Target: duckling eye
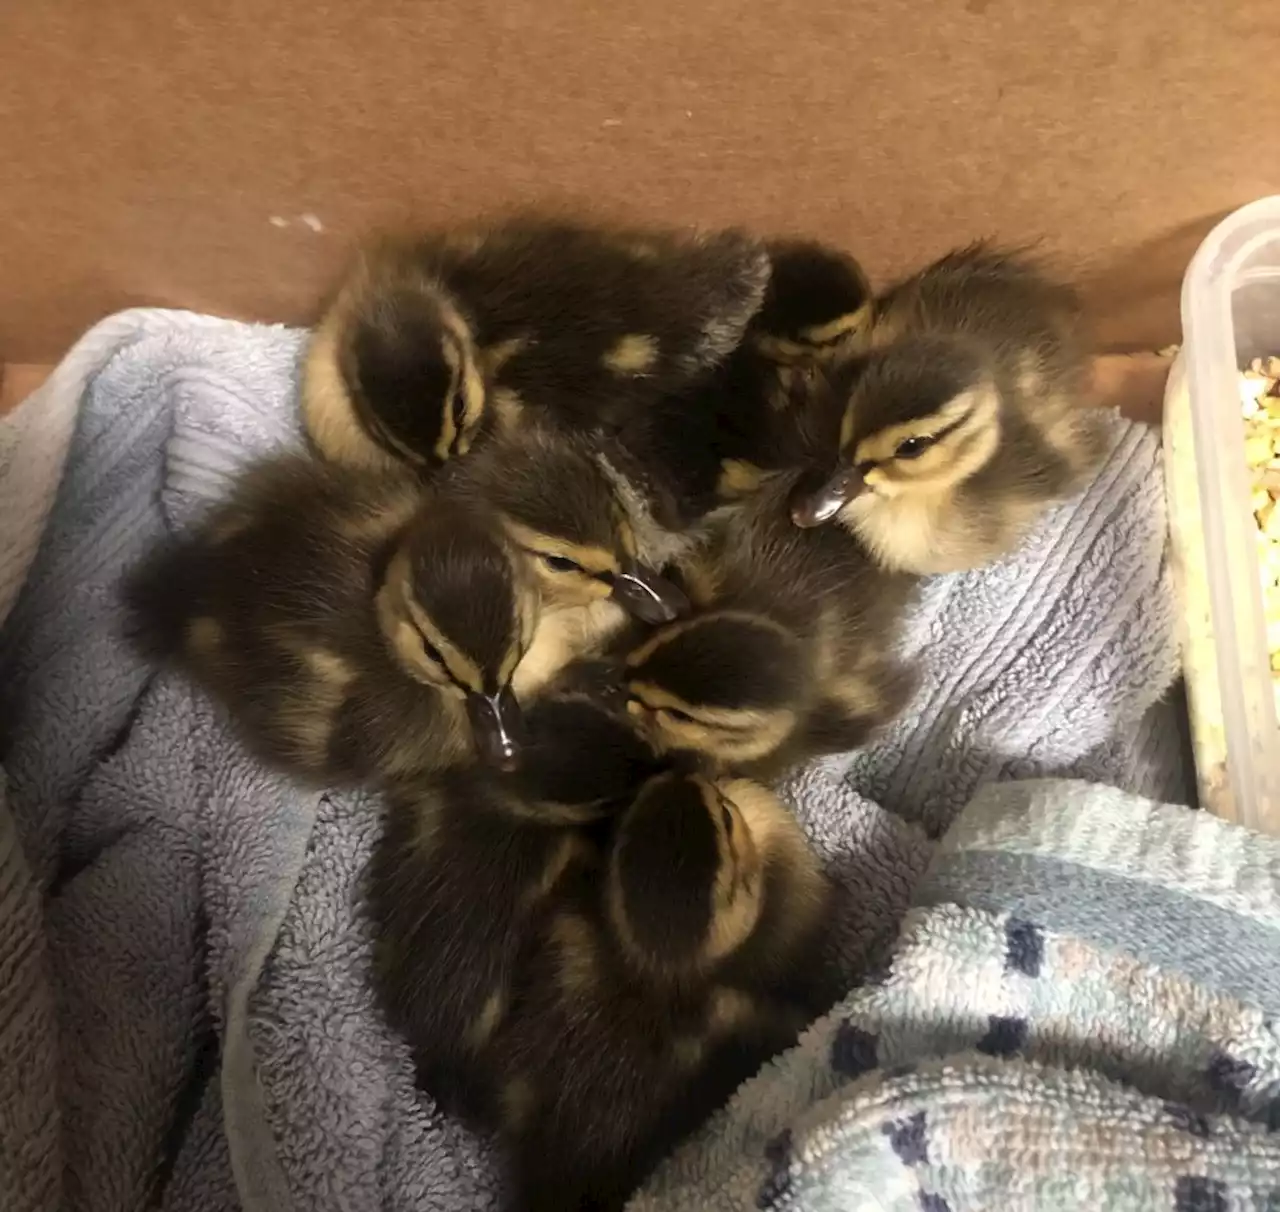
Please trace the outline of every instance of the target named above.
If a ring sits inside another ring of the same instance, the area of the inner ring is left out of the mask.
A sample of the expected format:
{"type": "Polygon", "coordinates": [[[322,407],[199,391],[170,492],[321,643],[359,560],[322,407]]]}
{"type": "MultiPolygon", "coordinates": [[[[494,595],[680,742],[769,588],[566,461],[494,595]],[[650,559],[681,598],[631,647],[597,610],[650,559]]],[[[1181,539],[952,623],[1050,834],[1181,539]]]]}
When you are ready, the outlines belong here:
{"type": "Polygon", "coordinates": [[[583,572],[581,566],[567,557],[555,555],[544,555],[542,558],[547,567],[553,571],[561,573],[576,572],[583,572]]]}
{"type": "Polygon", "coordinates": [[[693,716],[682,710],[675,708],[666,708],[664,713],[672,720],[681,723],[692,724],[696,722],[693,716]]]}
{"type": "Polygon", "coordinates": [[[465,426],[467,405],[467,401],[461,382],[453,393],[450,406],[452,421],[456,432],[461,433],[465,426]]]}
{"type": "Polygon", "coordinates": [[[910,460],[918,457],[936,441],[932,436],[914,436],[905,439],[898,445],[895,451],[895,458],[910,460]]]}
{"type": "Polygon", "coordinates": [[[425,656],[432,662],[447,670],[447,667],[441,654],[426,636],[420,633],[420,639],[422,648],[425,656]]]}

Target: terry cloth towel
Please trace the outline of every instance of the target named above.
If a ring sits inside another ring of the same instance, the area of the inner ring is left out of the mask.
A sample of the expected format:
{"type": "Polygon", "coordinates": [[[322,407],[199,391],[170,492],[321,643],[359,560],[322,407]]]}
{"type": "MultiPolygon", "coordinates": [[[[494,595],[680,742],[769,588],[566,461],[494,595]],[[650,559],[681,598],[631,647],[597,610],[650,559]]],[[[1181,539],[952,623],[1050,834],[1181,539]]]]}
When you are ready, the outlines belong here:
{"type": "Polygon", "coordinates": [[[1280,893],[1280,843],[1209,816],[1078,781],[1006,783],[981,790],[942,843],[882,972],[809,1030],[799,1045],[742,1087],[725,1111],[669,1160],[628,1212],[726,1212],[749,1208],[820,1212],[857,1208],[872,1212],[1103,1209],[1113,1212],[1221,1212],[1280,1208],[1280,893]]]}
{"type": "MultiPolygon", "coordinates": [[[[66,1209],[135,1209],[148,1201],[181,1212],[412,1208],[475,1212],[495,1203],[495,1167],[483,1148],[414,1091],[408,1050],[381,1023],[368,987],[369,936],[359,906],[359,879],[376,831],[376,806],[368,796],[307,793],[250,760],[215,707],[174,676],[152,674],[120,640],[119,578],[164,531],[193,525],[251,458],[299,442],[294,389],[304,333],[161,311],[129,311],[94,328],[16,419],[29,428],[43,412],[76,420],[37,554],[0,637],[0,741],[13,833],[0,892],[22,911],[0,917],[0,971],[20,974],[21,987],[7,980],[0,1015],[0,1126],[35,1124],[21,1152],[5,1147],[0,1183],[32,1194],[24,1205],[0,1189],[5,1208],[46,1207],[39,1194],[61,1185],[66,1209]]],[[[789,790],[844,893],[831,929],[831,959],[848,988],[869,954],[889,941],[939,834],[980,784],[1024,775],[1077,774],[1172,797],[1184,786],[1176,731],[1156,708],[1175,672],[1174,614],[1168,588],[1159,441],[1148,431],[1116,420],[1108,462],[1082,499],[1053,512],[1022,550],[996,568],[930,582],[912,634],[927,669],[918,703],[875,749],[807,771],[789,790]]],[[[29,541],[20,538],[1,570],[25,567],[29,541]]],[[[40,514],[39,486],[21,511],[25,534],[40,514]]]]}

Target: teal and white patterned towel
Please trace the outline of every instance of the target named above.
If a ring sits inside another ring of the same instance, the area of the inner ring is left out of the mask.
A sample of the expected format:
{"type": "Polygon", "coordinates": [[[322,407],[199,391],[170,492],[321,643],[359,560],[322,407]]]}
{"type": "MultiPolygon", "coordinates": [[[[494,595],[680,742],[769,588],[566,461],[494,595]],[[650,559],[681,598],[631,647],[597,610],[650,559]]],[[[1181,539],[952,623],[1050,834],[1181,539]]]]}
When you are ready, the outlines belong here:
{"type": "Polygon", "coordinates": [[[631,1212],[735,1212],[744,1208],[821,1212],[865,1208],[867,1212],[1097,1209],[1118,1212],[1275,1212],[1280,1203],[1280,843],[1203,814],[1092,785],[1055,779],[984,788],[943,841],[883,969],[808,1032],[800,1045],[747,1084],[700,1138],[686,1146],[631,1205],[631,1212]]]}

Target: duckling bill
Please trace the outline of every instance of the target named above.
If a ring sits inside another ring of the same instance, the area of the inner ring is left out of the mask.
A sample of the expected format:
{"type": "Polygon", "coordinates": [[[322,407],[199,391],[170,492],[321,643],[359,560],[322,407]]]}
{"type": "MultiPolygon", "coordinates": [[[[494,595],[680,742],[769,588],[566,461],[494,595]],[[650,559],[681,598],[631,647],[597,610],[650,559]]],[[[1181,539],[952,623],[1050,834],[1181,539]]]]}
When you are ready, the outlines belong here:
{"type": "Polygon", "coordinates": [[[765,242],[772,270],[762,303],[749,322],[743,340],[714,372],[703,377],[692,389],[633,416],[618,439],[652,471],[649,480],[668,485],[679,506],[679,521],[688,528],[702,521],[708,513],[753,493],[770,472],[806,465],[815,450],[826,452],[836,436],[828,408],[814,405],[810,379],[823,367],[839,365],[863,352],[870,337],[874,299],[867,275],[857,260],[844,251],[810,241],[777,239],[765,242]]]}
{"type": "Polygon", "coordinates": [[[310,783],[325,785],[394,781],[479,757],[504,767],[517,761],[521,727],[511,679],[536,630],[540,602],[525,561],[506,539],[493,515],[435,492],[425,497],[414,477],[329,467],[299,456],[285,456],[253,468],[205,527],[159,548],[129,579],[125,589],[135,638],[156,660],[175,665],[226,706],[242,736],[261,758],[310,783]]]}
{"type": "Polygon", "coordinates": [[[659,570],[667,559],[666,532],[648,525],[647,515],[636,515],[635,502],[601,460],[591,440],[539,424],[496,439],[472,457],[452,464],[443,479],[451,496],[494,514],[509,542],[527,558],[542,608],[537,632],[515,675],[514,688],[518,699],[536,694],[571,660],[596,653],[634,617],[651,624],[672,621],[687,611],[689,602],[679,587],[659,570]]]}
{"type": "Polygon", "coordinates": [[[801,529],[792,525],[785,510],[799,473],[774,476],[712,527],[707,540],[682,568],[693,605],[691,616],[660,628],[630,648],[624,659],[628,710],[651,743],[662,752],[693,754],[710,769],[771,781],[812,757],[863,746],[908,703],[917,683],[914,667],[897,653],[904,620],[916,596],[917,578],[879,567],[858,541],[841,529],[801,529]]]}
{"type": "Polygon", "coordinates": [[[995,560],[1017,546],[1048,507],[1077,492],[1098,467],[1106,447],[1107,418],[1085,405],[1090,357],[1079,301],[1072,289],[1053,280],[1025,255],[977,245],[950,254],[888,292],[877,304],[869,354],[832,372],[832,382],[844,401],[832,466],[797,489],[790,510],[797,527],[817,527],[834,520],[857,536],[884,566],[926,575],[967,569],[995,560]]]}

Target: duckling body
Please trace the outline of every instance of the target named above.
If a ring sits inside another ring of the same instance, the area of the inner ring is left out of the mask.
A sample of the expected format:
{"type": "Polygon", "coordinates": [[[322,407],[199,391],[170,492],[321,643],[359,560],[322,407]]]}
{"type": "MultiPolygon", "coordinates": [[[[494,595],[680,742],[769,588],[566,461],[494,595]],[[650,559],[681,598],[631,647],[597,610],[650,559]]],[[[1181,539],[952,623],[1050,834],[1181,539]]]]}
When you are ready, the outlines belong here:
{"type": "Polygon", "coordinates": [[[738,772],[767,782],[813,756],[856,748],[904,707],[914,688],[914,672],[895,655],[901,627],[918,588],[915,576],[882,570],[854,538],[838,528],[799,529],[790,523],[786,506],[801,473],[774,475],[721,524],[682,570],[694,610],[691,617],[660,629],[626,655],[629,708],[652,743],[663,750],[696,752],[716,770],[738,772]]]}
{"type": "Polygon", "coordinates": [[[869,355],[835,371],[833,383],[845,400],[837,445],[840,465],[821,488],[802,491],[795,500],[795,523],[813,527],[832,519],[853,532],[885,567],[925,574],[959,571],[994,561],[1017,545],[1049,506],[1076,493],[1098,466],[1106,448],[1107,418],[1082,404],[1088,383],[1090,350],[1076,293],[1047,276],[1026,256],[977,245],[950,254],[878,299],[869,355]]]}
{"type": "Polygon", "coordinates": [[[439,778],[397,790],[388,797],[383,831],[368,869],[367,886],[375,931],[375,984],[390,1023],[412,1044],[420,1084],[446,1108],[482,1122],[493,1117],[484,1068],[489,1045],[511,1008],[513,974],[520,951],[574,872],[599,866],[591,825],[609,814],[658,768],[657,760],[621,717],[583,695],[550,696],[531,708],[520,769],[507,775],[479,766],[452,770],[439,778]]]}
{"type": "Polygon", "coordinates": [[[633,413],[685,388],[718,365],[737,346],[765,291],[769,261],[759,242],[733,230],[703,237],[671,231],[614,229],[556,219],[523,216],[484,230],[437,233],[380,242],[364,251],[320,322],[307,355],[302,390],[303,421],[316,447],[329,460],[384,467],[403,460],[427,469],[463,455],[494,432],[511,431],[533,413],[575,432],[613,429],[633,413]]]}
{"type": "Polygon", "coordinates": [[[512,1152],[519,1212],[612,1212],[622,1205],[664,1153],[703,1122],[765,1060],[788,1047],[822,1002],[807,981],[816,963],[819,928],[829,902],[830,889],[796,824],[769,792],[747,783],[715,784],[700,778],[671,774],[651,780],[619,821],[603,871],[584,868],[566,886],[522,968],[510,1016],[493,1043],[500,1134],[512,1152]]]}
{"type": "Polygon", "coordinates": [[[476,745],[496,744],[495,760],[507,760],[519,716],[508,683],[534,632],[538,597],[521,558],[507,543],[491,515],[460,506],[438,493],[425,497],[413,476],[328,467],[301,456],[284,456],[253,469],[205,527],[158,550],[131,578],[125,590],[138,640],[159,660],[176,665],[228,707],[244,739],[262,759],[318,786],[416,777],[477,756],[476,745]]]}

